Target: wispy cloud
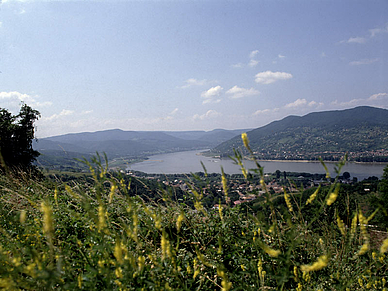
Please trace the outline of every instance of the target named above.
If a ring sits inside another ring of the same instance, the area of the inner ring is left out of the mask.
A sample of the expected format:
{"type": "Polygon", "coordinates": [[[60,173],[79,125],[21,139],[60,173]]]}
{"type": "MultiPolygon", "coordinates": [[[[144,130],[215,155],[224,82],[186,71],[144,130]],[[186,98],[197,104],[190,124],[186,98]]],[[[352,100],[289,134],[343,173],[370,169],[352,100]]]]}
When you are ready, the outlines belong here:
{"type": "Polygon", "coordinates": [[[208,81],[206,79],[200,80],[198,80],[194,78],[189,78],[191,79],[186,80],[184,85],[179,88],[183,88],[182,89],[188,88],[194,86],[202,86],[208,84],[208,81]]]}
{"type": "Polygon", "coordinates": [[[52,121],[60,118],[66,116],[72,115],[76,112],[72,110],[63,109],[59,114],[54,114],[48,117],[44,117],[43,116],[42,121],[52,121]]]}
{"type": "Polygon", "coordinates": [[[193,117],[194,120],[199,120],[212,119],[221,116],[222,114],[214,110],[208,110],[205,114],[199,115],[200,114],[195,114],[193,117]]]}
{"type": "Polygon", "coordinates": [[[388,93],[376,93],[378,94],[374,94],[367,98],[360,98],[349,100],[351,101],[340,102],[337,100],[331,102],[331,105],[337,107],[351,107],[363,105],[380,106],[388,106],[388,93]]]}
{"type": "Polygon", "coordinates": [[[323,103],[314,101],[310,101],[310,102],[303,98],[299,98],[293,102],[289,103],[284,106],[284,108],[288,109],[293,108],[309,107],[309,108],[313,107],[318,108],[316,107],[320,107],[324,105],[323,103]]]}
{"type": "Polygon", "coordinates": [[[248,64],[249,67],[255,67],[259,62],[259,61],[252,59],[251,59],[248,64]]]}
{"type": "Polygon", "coordinates": [[[252,114],[254,115],[259,115],[266,114],[270,113],[274,111],[274,109],[265,109],[261,110],[257,110],[257,111],[252,114]]]}
{"type": "Polygon", "coordinates": [[[281,59],[285,58],[285,56],[280,54],[279,53],[278,58],[281,59]]]}
{"type": "Polygon", "coordinates": [[[251,59],[255,57],[259,52],[259,50],[255,50],[253,51],[249,54],[249,58],[251,58],[251,59]]]}
{"type": "Polygon", "coordinates": [[[388,33],[388,22],[385,27],[371,29],[369,30],[370,34],[371,39],[372,38],[379,34],[386,33],[388,33]]]}
{"type": "Polygon", "coordinates": [[[227,91],[225,93],[231,95],[230,98],[235,99],[251,96],[254,96],[259,95],[260,92],[257,90],[253,88],[248,89],[242,88],[241,88],[236,85],[227,91]]]}
{"type": "Polygon", "coordinates": [[[38,96],[32,96],[28,94],[22,93],[16,91],[12,91],[10,92],[0,92],[0,100],[4,101],[6,108],[7,106],[9,110],[18,110],[19,107],[22,102],[34,108],[39,110],[39,108],[51,106],[53,102],[47,101],[36,101],[40,97],[38,96]]]}
{"type": "Polygon", "coordinates": [[[213,103],[218,103],[222,100],[220,99],[215,97],[218,97],[223,89],[222,87],[218,85],[218,86],[210,88],[210,89],[201,93],[201,97],[205,99],[202,104],[213,103]]]}
{"type": "Polygon", "coordinates": [[[255,81],[256,83],[265,84],[270,84],[280,80],[285,80],[290,79],[293,77],[292,74],[284,72],[280,72],[264,71],[266,72],[261,72],[255,75],[255,81]]]}
{"type": "Polygon", "coordinates": [[[376,58],[374,59],[364,59],[356,61],[353,61],[348,64],[352,65],[368,65],[376,62],[380,59],[376,58]]]}
{"type": "Polygon", "coordinates": [[[383,27],[379,27],[367,30],[369,31],[369,35],[361,37],[359,36],[353,37],[348,38],[350,39],[340,41],[340,43],[359,44],[363,44],[365,43],[372,38],[376,37],[377,35],[382,34],[388,33],[388,23],[383,27]]]}

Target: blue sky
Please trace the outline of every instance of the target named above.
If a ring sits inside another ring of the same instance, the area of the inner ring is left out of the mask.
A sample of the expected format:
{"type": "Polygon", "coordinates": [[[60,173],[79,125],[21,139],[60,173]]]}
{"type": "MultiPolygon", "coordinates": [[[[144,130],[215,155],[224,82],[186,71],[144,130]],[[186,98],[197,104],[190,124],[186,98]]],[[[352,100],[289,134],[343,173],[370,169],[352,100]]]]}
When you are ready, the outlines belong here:
{"type": "Polygon", "coordinates": [[[344,109],[364,105],[388,108],[388,0],[346,1],[274,1],[124,1],[105,0],[73,1],[3,0],[0,9],[0,106],[17,114],[22,101],[40,111],[43,117],[37,122],[37,138],[73,132],[93,131],[117,128],[125,130],[198,130],[256,128],[289,115],[302,115],[316,111],[344,109]]]}

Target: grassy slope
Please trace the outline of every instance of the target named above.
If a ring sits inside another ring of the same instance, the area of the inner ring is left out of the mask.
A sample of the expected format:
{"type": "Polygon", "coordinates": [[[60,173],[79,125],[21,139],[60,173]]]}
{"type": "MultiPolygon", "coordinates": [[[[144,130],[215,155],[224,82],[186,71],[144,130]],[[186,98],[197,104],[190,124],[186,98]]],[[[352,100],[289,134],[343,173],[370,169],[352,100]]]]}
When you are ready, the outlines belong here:
{"type": "Polygon", "coordinates": [[[192,188],[191,198],[195,206],[194,210],[171,200],[173,193],[160,189],[160,203],[146,203],[134,193],[127,179],[105,173],[104,166],[96,165],[90,177],[83,182],[63,184],[32,180],[25,176],[17,179],[6,175],[0,176],[0,287],[7,289],[42,290],[57,289],[62,290],[141,290],[253,290],[364,290],[368,289],[383,290],[387,271],[388,259],[379,249],[372,249],[367,231],[363,225],[367,223],[362,213],[347,212],[341,192],[336,190],[339,185],[334,183],[328,191],[317,191],[314,199],[309,205],[297,195],[273,197],[267,192],[261,205],[261,212],[252,217],[244,208],[225,208],[220,211],[204,211],[200,189],[192,188]],[[351,221],[350,226],[344,227],[343,222],[351,221]],[[332,218],[336,212],[341,219],[332,218]],[[335,200],[332,193],[339,193],[335,200]],[[333,201],[332,205],[327,204],[328,199],[333,201]]]}

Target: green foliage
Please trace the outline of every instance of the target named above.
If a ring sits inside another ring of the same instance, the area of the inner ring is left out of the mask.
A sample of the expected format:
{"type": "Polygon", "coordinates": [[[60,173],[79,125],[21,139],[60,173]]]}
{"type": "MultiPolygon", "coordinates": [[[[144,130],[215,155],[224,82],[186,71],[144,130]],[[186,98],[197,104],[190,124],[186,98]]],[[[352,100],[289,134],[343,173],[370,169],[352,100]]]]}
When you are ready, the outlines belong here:
{"type": "MultiPolygon", "coordinates": [[[[133,180],[129,180],[117,173],[110,173],[106,164],[98,155],[90,162],[84,161],[91,174],[81,180],[67,179],[67,183],[37,182],[25,176],[0,176],[0,287],[7,290],[260,290],[385,290],[388,260],[385,254],[387,247],[373,249],[366,225],[373,219],[366,218],[357,206],[341,207],[347,203],[337,179],[327,187],[319,187],[310,195],[294,193],[271,194],[264,183],[263,168],[257,163],[257,168],[252,174],[243,170],[248,180],[258,179],[265,193],[260,204],[262,212],[254,212],[247,206],[236,207],[222,206],[217,210],[207,210],[203,206],[204,196],[202,191],[190,183],[186,198],[192,201],[193,207],[189,207],[182,198],[174,200],[169,188],[159,187],[157,192],[147,189],[140,197],[134,189],[141,186],[133,180]],[[146,200],[147,192],[160,198],[146,200]]],[[[206,173],[192,176],[202,182],[208,180],[206,173]]],[[[219,179],[227,185],[226,176],[222,175],[219,179]]],[[[338,165],[338,174],[343,163],[338,165]]]]}
{"type": "Polygon", "coordinates": [[[9,112],[6,109],[0,108],[0,154],[1,158],[0,169],[6,167],[28,169],[32,163],[40,153],[32,149],[32,141],[34,138],[34,122],[40,117],[40,113],[27,105],[23,104],[18,115],[14,116],[9,112]]]}

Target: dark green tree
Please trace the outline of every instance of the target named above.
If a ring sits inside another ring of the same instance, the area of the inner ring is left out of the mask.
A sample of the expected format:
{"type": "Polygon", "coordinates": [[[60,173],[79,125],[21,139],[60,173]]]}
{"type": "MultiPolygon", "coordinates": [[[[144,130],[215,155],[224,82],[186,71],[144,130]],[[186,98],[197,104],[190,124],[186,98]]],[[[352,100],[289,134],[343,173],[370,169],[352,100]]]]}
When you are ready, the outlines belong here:
{"type": "Polygon", "coordinates": [[[0,109],[0,169],[9,168],[15,168],[26,169],[31,167],[34,160],[39,156],[39,152],[33,150],[32,143],[35,133],[34,122],[39,119],[40,113],[29,106],[25,104],[23,104],[18,115],[13,115],[7,110],[1,107],[0,109]]]}

